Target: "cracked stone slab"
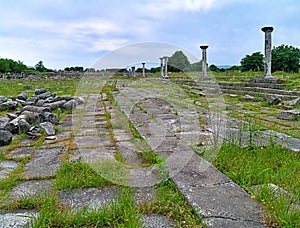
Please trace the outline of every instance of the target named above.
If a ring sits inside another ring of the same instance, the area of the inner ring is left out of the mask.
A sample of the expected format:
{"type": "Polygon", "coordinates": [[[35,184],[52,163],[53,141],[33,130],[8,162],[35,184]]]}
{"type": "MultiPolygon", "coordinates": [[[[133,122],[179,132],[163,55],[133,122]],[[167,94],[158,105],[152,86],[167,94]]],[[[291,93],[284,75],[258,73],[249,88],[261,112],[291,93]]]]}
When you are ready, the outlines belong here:
{"type": "Polygon", "coordinates": [[[67,149],[63,147],[59,148],[43,149],[40,149],[36,150],[31,160],[26,164],[24,168],[25,174],[28,178],[47,177],[52,176],[55,174],[61,163],[61,159],[60,157],[67,149]]]}
{"type": "Polygon", "coordinates": [[[261,222],[263,213],[259,203],[251,198],[249,194],[229,178],[215,168],[206,161],[195,154],[187,165],[175,176],[172,179],[180,191],[203,219],[205,219],[215,223],[217,225],[212,227],[232,227],[238,227],[238,225],[245,225],[245,227],[251,227],[254,223],[256,227],[264,227],[263,223],[261,222]]]}
{"type": "Polygon", "coordinates": [[[157,214],[153,214],[149,215],[143,215],[142,218],[142,223],[143,227],[148,228],[159,228],[157,227],[164,228],[175,228],[176,226],[174,222],[169,218],[168,218],[165,216],[157,214]]]}
{"type": "Polygon", "coordinates": [[[134,202],[138,205],[142,205],[146,203],[151,203],[156,197],[156,191],[155,187],[146,187],[142,188],[136,188],[136,190],[134,196],[134,202]]]}
{"type": "Polygon", "coordinates": [[[66,190],[62,190],[58,192],[58,199],[59,201],[62,205],[70,207],[76,211],[83,209],[85,206],[90,211],[95,209],[99,209],[112,202],[116,200],[118,195],[118,189],[116,188],[110,188],[106,187],[108,188],[86,188],[82,189],[66,190]]]}
{"type": "Polygon", "coordinates": [[[44,193],[51,192],[53,189],[52,182],[49,180],[29,180],[31,181],[26,181],[18,185],[14,188],[12,190],[10,193],[10,199],[18,199],[22,197],[30,197],[35,195],[40,192],[46,192],[44,193]]]}
{"type": "Polygon", "coordinates": [[[30,227],[33,223],[34,218],[37,218],[39,215],[39,213],[35,211],[24,211],[26,210],[18,211],[1,211],[0,209],[0,228],[5,228],[12,227],[17,228],[30,227]]]}

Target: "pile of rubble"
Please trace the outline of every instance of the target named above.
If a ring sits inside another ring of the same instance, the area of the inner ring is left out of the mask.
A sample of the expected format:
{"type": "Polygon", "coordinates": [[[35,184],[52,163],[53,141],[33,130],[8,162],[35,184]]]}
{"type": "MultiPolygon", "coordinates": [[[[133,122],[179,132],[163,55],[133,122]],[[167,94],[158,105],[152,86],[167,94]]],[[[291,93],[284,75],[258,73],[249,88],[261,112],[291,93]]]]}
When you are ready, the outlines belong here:
{"type": "Polygon", "coordinates": [[[70,95],[58,96],[43,89],[36,89],[35,93],[32,97],[28,98],[26,92],[22,92],[15,97],[8,98],[4,96],[0,96],[0,111],[12,111],[0,118],[0,146],[8,145],[12,142],[12,138],[14,134],[26,133],[30,137],[35,138],[41,136],[43,131],[45,131],[47,135],[47,139],[55,139],[55,132],[54,125],[59,124],[59,117],[55,114],[54,110],[61,109],[61,111],[74,109],[78,105],[83,103],[83,98],[71,96],[70,95]]]}

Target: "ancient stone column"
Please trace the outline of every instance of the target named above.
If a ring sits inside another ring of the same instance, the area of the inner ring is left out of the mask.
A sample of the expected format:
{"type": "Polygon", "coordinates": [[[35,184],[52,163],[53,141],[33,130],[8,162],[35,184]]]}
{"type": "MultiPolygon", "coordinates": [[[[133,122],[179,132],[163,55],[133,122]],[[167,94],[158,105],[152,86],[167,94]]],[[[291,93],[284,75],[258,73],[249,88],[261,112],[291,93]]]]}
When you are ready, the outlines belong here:
{"type": "Polygon", "coordinates": [[[164,76],[164,66],[163,62],[164,58],[162,57],[159,58],[161,62],[160,64],[161,70],[161,78],[165,77],[164,76]]]}
{"type": "Polygon", "coordinates": [[[164,78],[168,78],[168,66],[167,68],[168,64],[167,66],[168,62],[168,57],[166,56],[162,57],[164,58],[164,65],[165,63],[164,68],[164,78]]]}
{"type": "Polygon", "coordinates": [[[272,45],[271,34],[273,30],[273,27],[264,27],[261,29],[264,33],[265,31],[265,55],[264,72],[264,77],[267,78],[273,78],[271,74],[271,51],[272,45]]]}
{"type": "Polygon", "coordinates": [[[142,77],[145,77],[145,63],[142,63],[142,77]]]}
{"type": "Polygon", "coordinates": [[[206,60],[207,62],[206,57],[206,50],[208,47],[208,45],[203,45],[199,47],[202,49],[202,75],[203,79],[205,77],[207,77],[207,65],[206,60]]]}
{"type": "Polygon", "coordinates": [[[131,69],[131,75],[132,77],[136,77],[135,70],[135,66],[132,66],[131,69]]]}

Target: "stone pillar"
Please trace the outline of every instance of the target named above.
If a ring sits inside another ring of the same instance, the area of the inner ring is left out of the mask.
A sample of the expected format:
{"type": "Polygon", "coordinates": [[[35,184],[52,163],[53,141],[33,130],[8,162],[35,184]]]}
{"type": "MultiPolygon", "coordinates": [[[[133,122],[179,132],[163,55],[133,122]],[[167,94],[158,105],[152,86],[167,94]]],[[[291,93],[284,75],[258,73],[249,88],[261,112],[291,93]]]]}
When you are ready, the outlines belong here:
{"type": "Polygon", "coordinates": [[[135,66],[132,66],[131,69],[131,75],[132,77],[136,77],[135,70],[135,66]]]}
{"type": "Polygon", "coordinates": [[[202,49],[202,75],[203,79],[205,77],[207,77],[207,61],[206,54],[206,50],[208,47],[208,45],[203,45],[199,47],[202,49]]]}
{"type": "Polygon", "coordinates": [[[162,57],[159,58],[161,62],[160,64],[161,70],[161,78],[165,77],[164,76],[164,66],[163,62],[164,58],[162,57]]]}
{"type": "Polygon", "coordinates": [[[145,63],[142,63],[142,77],[145,77],[145,63]]]}
{"type": "Polygon", "coordinates": [[[167,68],[168,64],[167,66],[168,62],[168,57],[166,56],[163,57],[165,62],[164,65],[165,63],[164,68],[164,76],[163,74],[164,78],[168,78],[168,66],[167,68]]]}
{"type": "Polygon", "coordinates": [[[264,56],[265,54],[264,72],[264,77],[267,78],[273,78],[271,74],[271,53],[272,43],[271,34],[273,30],[273,27],[264,27],[261,29],[264,33],[265,32],[265,50],[264,56]]]}

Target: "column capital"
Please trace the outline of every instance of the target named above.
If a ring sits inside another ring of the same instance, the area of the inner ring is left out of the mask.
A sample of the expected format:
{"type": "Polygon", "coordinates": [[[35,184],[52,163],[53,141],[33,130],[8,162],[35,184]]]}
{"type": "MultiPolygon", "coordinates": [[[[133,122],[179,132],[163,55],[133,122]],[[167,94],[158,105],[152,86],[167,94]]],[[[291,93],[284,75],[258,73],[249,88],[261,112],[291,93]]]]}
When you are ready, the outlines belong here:
{"type": "Polygon", "coordinates": [[[200,48],[202,49],[206,49],[210,46],[206,45],[201,45],[200,48]]]}
{"type": "Polygon", "coordinates": [[[262,27],[261,30],[264,32],[271,32],[275,29],[271,26],[264,26],[266,27],[262,27]]]}

